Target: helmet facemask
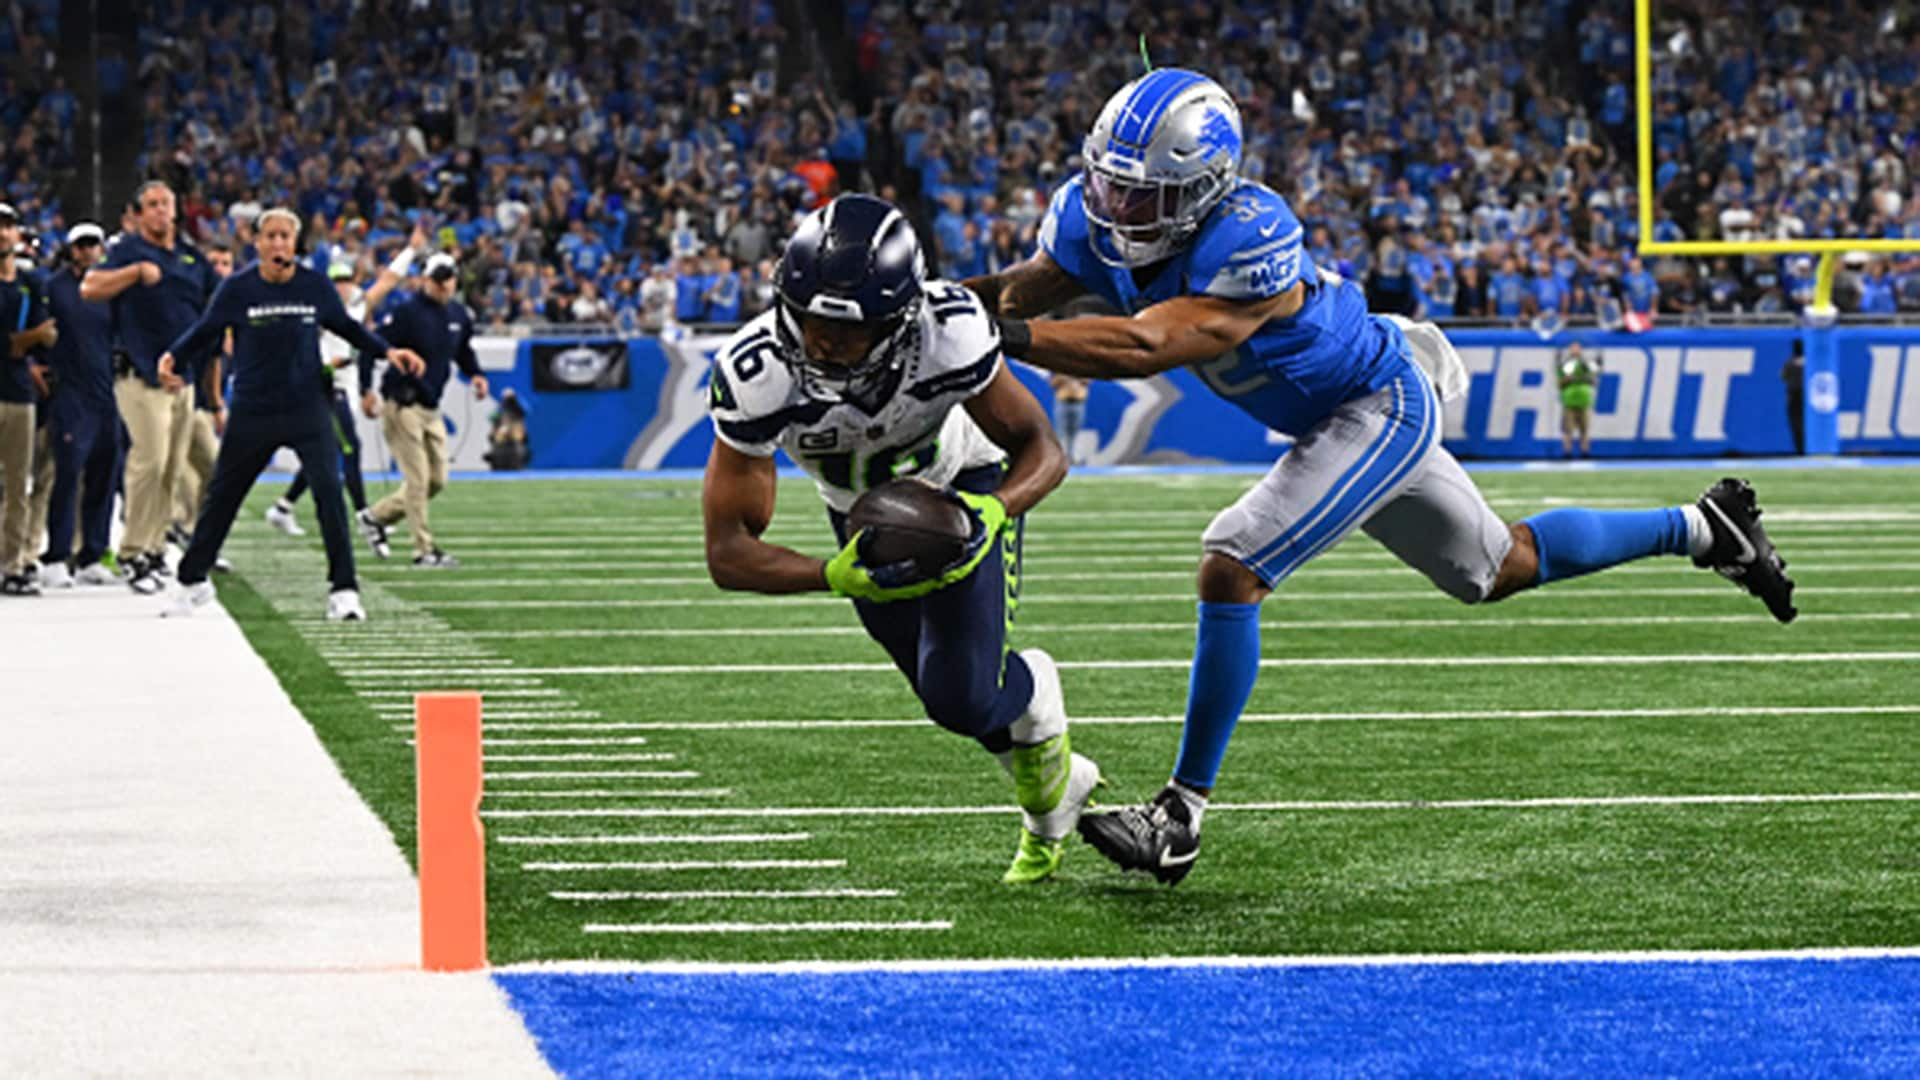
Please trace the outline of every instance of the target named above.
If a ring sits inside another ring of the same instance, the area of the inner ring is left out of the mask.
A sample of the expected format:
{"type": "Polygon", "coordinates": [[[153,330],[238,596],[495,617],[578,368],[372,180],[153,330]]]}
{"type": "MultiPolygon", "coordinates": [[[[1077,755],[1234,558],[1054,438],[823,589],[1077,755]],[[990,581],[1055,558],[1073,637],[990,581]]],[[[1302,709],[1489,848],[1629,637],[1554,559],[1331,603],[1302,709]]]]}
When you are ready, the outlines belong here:
{"type": "Polygon", "coordinates": [[[810,312],[781,297],[776,320],[782,355],[792,369],[803,392],[813,400],[852,404],[872,416],[885,404],[896,388],[911,349],[905,347],[918,326],[916,316],[920,302],[917,296],[892,317],[875,322],[846,317],[858,311],[830,315],[827,310],[836,306],[834,297],[816,296],[810,312]],[[871,329],[871,344],[853,365],[815,358],[808,350],[801,319],[806,315],[834,320],[871,329]]]}
{"type": "Polygon", "coordinates": [[[1111,265],[1141,268],[1175,254],[1196,230],[1224,189],[1224,179],[1213,172],[1176,182],[1133,179],[1108,168],[1091,152],[1086,155],[1085,208],[1089,222],[1106,235],[1096,237],[1095,254],[1111,265]]]}

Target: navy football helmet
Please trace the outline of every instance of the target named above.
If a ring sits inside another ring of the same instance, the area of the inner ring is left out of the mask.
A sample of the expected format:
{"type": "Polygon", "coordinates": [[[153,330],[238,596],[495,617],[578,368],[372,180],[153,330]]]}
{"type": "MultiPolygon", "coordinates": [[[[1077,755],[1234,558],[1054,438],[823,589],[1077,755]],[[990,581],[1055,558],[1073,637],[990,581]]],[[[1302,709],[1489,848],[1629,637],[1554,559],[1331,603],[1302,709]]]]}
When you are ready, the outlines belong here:
{"type": "Polygon", "coordinates": [[[904,345],[915,329],[925,276],[924,259],[912,225],[898,207],[865,193],[841,195],[803,220],[785,247],[774,276],[779,308],[776,318],[783,355],[795,371],[804,392],[818,400],[854,402],[871,411],[889,396],[903,369],[908,352],[904,345]],[[851,365],[828,362],[809,355],[800,323],[803,314],[859,325],[872,335],[866,353],[851,365]]]}

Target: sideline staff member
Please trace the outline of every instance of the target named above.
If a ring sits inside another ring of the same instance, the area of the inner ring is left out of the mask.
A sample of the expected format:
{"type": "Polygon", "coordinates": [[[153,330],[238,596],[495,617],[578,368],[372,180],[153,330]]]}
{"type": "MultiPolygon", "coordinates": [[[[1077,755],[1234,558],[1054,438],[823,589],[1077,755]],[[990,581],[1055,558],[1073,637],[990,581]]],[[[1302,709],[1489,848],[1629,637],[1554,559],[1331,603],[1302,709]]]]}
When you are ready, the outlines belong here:
{"type": "Polygon", "coordinates": [[[111,302],[116,342],[126,351],[130,367],[116,375],[115,398],[131,439],[124,474],[127,522],[120,549],[120,562],[134,591],[150,595],[162,589],[165,536],[173,505],[174,486],[187,458],[194,406],[193,388],[176,378],[173,390],[163,387],[156,371],[157,358],[200,317],[217,283],[210,262],[192,244],[176,235],[176,198],[166,183],[155,180],[141,184],[134,198],[136,229],[112,244],[104,264],[89,271],[81,283],[82,300],[111,302]]]}
{"type": "Polygon", "coordinates": [[[383,432],[404,479],[401,488],[358,516],[376,549],[386,542],[385,528],[405,516],[413,538],[415,567],[454,567],[458,561],[438,548],[428,527],[428,500],[445,488],[448,477],[446,430],[438,405],[454,365],[469,379],[476,399],[486,399],[489,381],[481,374],[472,348],[473,318],[464,305],[452,299],[456,286],[456,268],[453,256],[440,252],[426,260],[424,289],[391,313],[380,324],[381,333],[396,346],[412,348],[425,360],[424,372],[411,373],[389,366],[378,395],[387,402],[384,414],[372,388],[374,357],[363,349],[359,363],[363,410],[368,417],[381,416],[383,432]]]}
{"type": "Polygon", "coordinates": [[[48,542],[41,573],[47,587],[62,588],[75,584],[113,584],[118,579],[101,561],[108,550],[114,497],[120,472],[122,451],[119,416],[115,402],[111,355],[111,312],[106,304],[81,299],[81,280],[102,258],[104,233],[100,225],[81,221],[67,232],[66,266],[50,275],[46,291],[60,337],[51,352],[52,366],[60,381],[60,391],[51,402],[50,434],[55,460],[55,475],[49,507],[48,542]],[[80,534],[80,549],[73,552],[76,524],[80,534]]]}
{"type": "Polygon", "coordinates": [[[295,263],[299,219],[289,210],[277,207],[260,215],[256,240],[261,262],[231,276],[220,288],[207,312],[158,360],[157,371],[165,387],[184,385],[176,369],[191,369],[217,349],[229,328],[234,334],[232,412],[191,543],[179,566],[180,591],[166,615],[186,615],[212,599],[215,591],[206,576],[250,487],[281,445],[293,448],[312,484],[326,551],[331,589],[327,610],[328,619],[365,619],[358,594],[329,403],[328,371],[320,362],[319,335],[322,328],[335,332],[363,351],[385,356],[399,368],[418,371],[421,358],[406,348],[393,348],[352,319],[324,275],[295,263]]]}
{"type": "Polygon", "coordinates": [[[44,388],[28,357],[28,351],[53,345],[58,334],[53,320],[47,312],[39,281],[21,273],[13,255],[20,238],[19,219],[11,206],[0,202],[0,325],[6,334],[5,349],[0,351],[0,484],[4,485],[0,508],[0,595],[37,596],[41,590],[27,572],[35,563],[30,545],[37,530],[29,491],[36,443],[36,401],[44,388]]]}

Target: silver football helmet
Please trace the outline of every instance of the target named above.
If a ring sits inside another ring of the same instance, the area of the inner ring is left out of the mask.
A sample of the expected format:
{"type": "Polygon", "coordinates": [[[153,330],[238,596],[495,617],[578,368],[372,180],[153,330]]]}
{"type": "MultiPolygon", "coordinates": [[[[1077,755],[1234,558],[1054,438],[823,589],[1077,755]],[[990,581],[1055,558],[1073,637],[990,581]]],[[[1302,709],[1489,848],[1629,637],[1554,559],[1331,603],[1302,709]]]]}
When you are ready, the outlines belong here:
{"type": "Polygon", "coordinates": [[[1239,110],[1228,93],[1212,80],[1191,71],[1164,67],[1133,80],[1107,101],[1083,145],[1083,199],[1096,255],[1111,266],[1134,267],[1149,265],[1177,253],[1233,184],[1242,159],[1243,142],[1239,110]]]}

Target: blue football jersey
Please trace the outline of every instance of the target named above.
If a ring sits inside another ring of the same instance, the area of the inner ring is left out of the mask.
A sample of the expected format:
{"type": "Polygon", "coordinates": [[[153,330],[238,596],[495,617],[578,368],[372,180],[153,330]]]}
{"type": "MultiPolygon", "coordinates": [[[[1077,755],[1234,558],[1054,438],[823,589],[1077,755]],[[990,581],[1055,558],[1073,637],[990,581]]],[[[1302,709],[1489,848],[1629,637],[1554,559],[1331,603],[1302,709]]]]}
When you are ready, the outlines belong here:
{"type": "Polygon", "coordinates": [[[1277,296],[1303,281],[1306,286],[1303,308],[1291,317],[1271,320],[1234,351],[1192,367],[1211,389],[1272,430],[1298,437],[1342,404],[1388,385],[1412,360],[1403,335],[1387,320],[1369,315],[1361,288],[1316,265],[1303,247],[1303,226],[1280,195],[1256,181],[1241,179],[1209,214],[1185,249],[1162,265],[1144,288],[1137,287],[1131,270],[1106,264],[1096,253],[1082,198],[1083,178],[1077,175],[1055,193],[1040,229],[1040,247],[1088,290],[1129,315],[1176,296],[1201,295],[1231,300],[1258,300],[1277,296]]]}

